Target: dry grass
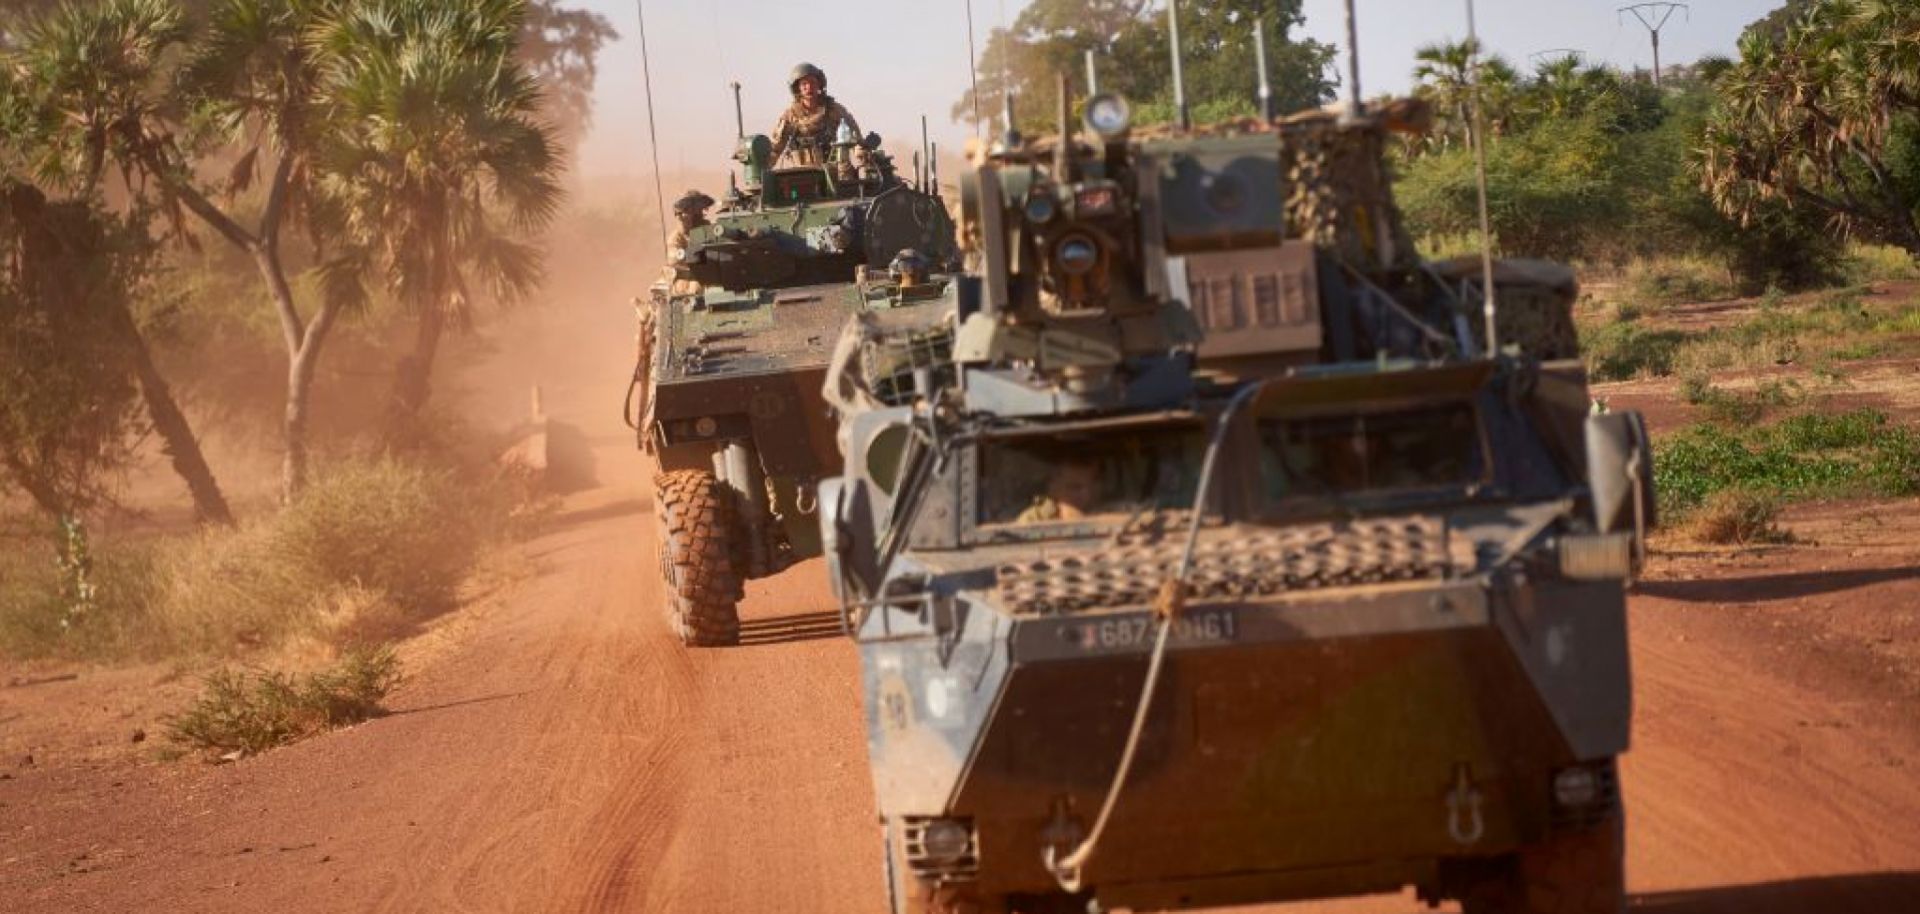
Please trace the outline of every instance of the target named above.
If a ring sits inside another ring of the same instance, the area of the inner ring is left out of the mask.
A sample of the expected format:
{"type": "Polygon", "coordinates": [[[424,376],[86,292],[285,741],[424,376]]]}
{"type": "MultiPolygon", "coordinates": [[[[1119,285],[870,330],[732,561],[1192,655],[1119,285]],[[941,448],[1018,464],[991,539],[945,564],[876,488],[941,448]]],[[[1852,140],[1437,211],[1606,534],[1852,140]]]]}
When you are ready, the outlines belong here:
{"type": "Polygon", "coordinates": [[[449,471],[393,459],[348,461],[327,472],[294,506],[232,531],[212,531],[149,545],[105,544],[94,548],[94,600],[78,617],[52,562],[52,549],[7,550],[0,569],[0,651],[10,656],[65,656],[100,660],[171,657],[224,657],[312,639],[341,649],[404,636],[420,622],[452,606],[457,590],[487,546],[508,534],[514,505],[502,488],[460,479],[449,471]]]}
{"type": "Polygon", "coordinates": [[[1621,273],[1622,307],[1655,307],[1681,303],[1719,301],[1737,297],[1737,291],[1725,266],[1710,259],[1696,256],[1677,256],[1633,261],[1621,273]]]}
{"type": "Polygon", "coordinates": [[[214,760],[230,760],[258,753],[328,730],[357,723],[386,714],[382,701],[401,680],[398,660],[389,648],[351,651],[333,668],[300,675],[269,671],[217,671],[204,678],[204,691],[191,707],[168,721],[168,736],[174,743],[214,760]]]}
{"type": "Polygon", "coordinates": [[[1844,268],[1849,280],[1856,283],[1880,281],[1904,281],[1920,279],[1920,265],[1911,254],[1898,248],[1882,245],[1854,244],[1849,247],[1844,268]]]}
{"type": "Polygon", "coordinates": [[[1694,536],[1703,542],[1720,545],[1744,545],[1787,542],[1792,538],[1778,526],[1780,499],[1772,494],[1747,488],[1722,490],[1709,497],[1693,516],[1689,527],[1694,536]]]}

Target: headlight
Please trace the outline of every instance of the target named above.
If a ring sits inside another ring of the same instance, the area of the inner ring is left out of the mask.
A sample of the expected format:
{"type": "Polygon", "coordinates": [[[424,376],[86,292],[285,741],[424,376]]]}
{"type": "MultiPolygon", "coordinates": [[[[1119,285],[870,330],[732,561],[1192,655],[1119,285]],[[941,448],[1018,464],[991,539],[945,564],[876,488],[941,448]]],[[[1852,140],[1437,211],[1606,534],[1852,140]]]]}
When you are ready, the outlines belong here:
{"type": "Polygon", "coordinates": [[[694,423],[694,431],[699,437],[706,438],[711,437],[716,434],[718,426],[717,421],[711,417],[700,417],[694,423]]]}
{"type": "Polygon", "coordinates": [[[1028,221],[1037,224],[1045,224],[1054,218],[1058,210],[1058,205],[1051,193],[1041,189],[1041,191],[1030,197],[1025,206],[1024,213],[1028,221]]]}
{"type": "Polygon", "coordinates": [[[1130,126],[1130,107],[1124,98],[1118,94],[1102,93],[1092,97],[1087,103],[1084,119],[1088,128],[1105,140],[1110,142],[1124,135],[1130,126]]]}
{"type": "Polygon", "coordinates": [[[921,835],[921,847],[924,859],[930,864],[941,865],[954,863],[969,855],[972,843],[972,830],[966,823],[948,819],[936,819],[926,823],[921,835]]]}
{"type": "Polygon", "coordinates": [[[1591,769],[1584,767],[1572,767],[1558,772],[1553,779],[1554,802],[1563,807],[1583,807],[1591,804],[1599,798],[1599,787],[1597,778],[1591,769]]]}
{"type": "Polygon", "coordinates": [[[1092,239],[1084,236],[1073,236],[1062,241],[1056,249],[1055,258],[1061,269],[1069,275],[1082,275],[1092,270],[1099,262],[1099,248],[1092,239]]]}

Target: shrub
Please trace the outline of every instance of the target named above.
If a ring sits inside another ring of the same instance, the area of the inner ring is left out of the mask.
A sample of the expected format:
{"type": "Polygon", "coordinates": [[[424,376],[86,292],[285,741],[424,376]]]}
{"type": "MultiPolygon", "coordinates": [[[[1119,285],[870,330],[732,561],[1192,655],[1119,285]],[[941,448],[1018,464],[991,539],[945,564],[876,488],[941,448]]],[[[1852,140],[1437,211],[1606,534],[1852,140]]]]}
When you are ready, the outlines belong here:
{"type": "Polygon", "coordinates": [[[1701,423],[1655,441],[1655,486],[1664,510],[1680,516],[1693,511],[1718,492],[1742,488],[1784,498],[1849,495],[1895,497],[1920,493],[1920,435],[1891,422],[1885,413],[1871,408],[1836,414],[1805,414],[1763,426],[1701,423]]]}
{"type": "Polygon", "coordinates": [[[457,485],[450,474],[391,459],[346,463],[323,476],[292,506],[270,520],[234,533],[207,533],[171,558],[163,616],[181,651],[218,653],[231,646],[276,643],[291,635],[314,633],[351,639],[364,628],[359,617],[416,618],[444,607],[483,544],[481,516],[493,505],[457,485]]]}
{"type": "Polygon", "coordinates": [[[1641,304],[1668,304],[1725,300],[1734,297],[1735,291],[1724,268],[1702,257],[1664,257],[1650,260],[1636,260],[1627,267],[1624,276],[1625,289],[1631,300],[1641,304]]]}
{"type": "Polygon", "coordinates": [[[390,649],[351,652],[331,669],[298,675],[281,672],[218,671],[205,677],[203,693],[186,712],[167,720],[168,737],[174,742],[212,758],[230,759],[255,754],[331,729],[354,724],[386,714],[382,701],[402,679],[398,660],[390,649]]]}
{"type": "Polygon", "coordinates": [[[1582,328],[1581,349],[1586,355],[1591,375],[1597,381],[1623,380],[1644,376],[1661,376],[1673,373],[1676,353],[1687,339],[1687,334],[1673,330],[1647,330],[1628,322],[1617,322],[1582,328]]]}
{"type": "Polygon", "coordinates": [[[1863,283],[1878,281],[1896,281],[1920,279],[1920,266],[1912,255],[1902,249],[1884,245],[1856,244],[1849,247],[1845,255],[1844,272],[1850,282],[1863,283]]]}
{"type": "Polygon", "coordinates": [[[298,636],[312,636],[334,645],[349,646],[405,634],[419,620],[452,604],[459,585],[488,542],[509,532],[507,500],[491,485],[463,485],[451,473],[393,459],[348,462],[321,476],[296,505],[233,531],[218,530],[154,544],[94,543],[91,552],[91,599],[82,614],[74,614],[71,573],[63,581],[52,544],[0,552],[0,654],[19,657],[57,655],[98,658],[138,656],[225,655],[237,648],[269,647],[298,636]]]}
{"type": "Polygon", "coordinates": [[[1694,534],[1704,542],[1722,545],[1785,542],[1790,537],[1778,527],[1779,498],[1769,493],[1742,488],[1722,490],[1708,498],[1698,511],[1692,525],[1694,534]]]}

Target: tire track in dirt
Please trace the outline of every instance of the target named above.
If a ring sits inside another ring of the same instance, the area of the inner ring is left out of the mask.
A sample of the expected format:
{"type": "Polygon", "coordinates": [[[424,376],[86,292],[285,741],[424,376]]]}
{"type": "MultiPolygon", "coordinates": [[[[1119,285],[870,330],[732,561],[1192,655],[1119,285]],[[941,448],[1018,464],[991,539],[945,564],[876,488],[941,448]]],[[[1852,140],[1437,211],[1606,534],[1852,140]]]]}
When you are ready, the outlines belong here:
{"type": "MultiPolygon", "coordinates": [[[[680,818],[689,736],[697,731],[703,699],[688,656],[672,640],[664,624],[650,624],[646,632],[647,695],[637,704],[642,712],[626,717],[625,724],[646,735],[639,761],[619,777],[613,804],[591,818],[585,830],[596,839],[585,852],[586,887],[576,904],[564,891],[557,897],[554,910],[608,911],[657,910],[653,900],[659,885],[648,877],[656,871],[658,862],[670,851],[680,818]]],[[[656,614],[664,593],[656,583],[651,589],[654,600],[636,604],[634,611],[656,614]]],[[[654,543],[646,567],[655,567],[659,545],[654,543]]]]}

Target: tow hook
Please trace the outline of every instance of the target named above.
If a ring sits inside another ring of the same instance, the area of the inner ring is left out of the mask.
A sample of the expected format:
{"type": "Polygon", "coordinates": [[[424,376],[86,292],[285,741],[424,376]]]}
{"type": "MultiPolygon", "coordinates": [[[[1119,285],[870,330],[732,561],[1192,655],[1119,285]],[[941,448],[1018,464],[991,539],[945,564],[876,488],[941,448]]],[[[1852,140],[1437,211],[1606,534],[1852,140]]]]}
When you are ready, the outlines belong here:
{"type": "Polygon", "coordinates": [[[1470,767],[1467,763],[1456,764],[1454,782],[1446,797],[1448,833],[1455,842],[1463,846],[1469,846],[1478,842],[1484,835],[1484,820],[1482,811],[1483,797],[1480,791],[1472,785],[1470,767]]]}

